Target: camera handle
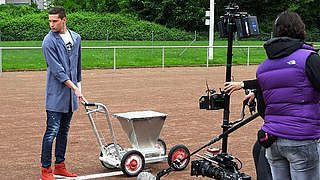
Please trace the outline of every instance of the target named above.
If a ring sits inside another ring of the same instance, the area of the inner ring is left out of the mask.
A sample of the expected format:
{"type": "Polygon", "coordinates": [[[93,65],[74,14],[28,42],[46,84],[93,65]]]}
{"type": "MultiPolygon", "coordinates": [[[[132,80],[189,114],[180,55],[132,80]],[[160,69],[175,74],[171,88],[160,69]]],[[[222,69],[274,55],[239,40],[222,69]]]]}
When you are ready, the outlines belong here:
{"type": "Polygon", "coordinates": [[[233,127],[231,126],[233,125],[240,122],[244,119],[245,115],[245,106],[248,105],[249,107],[249,109],[252,116],[253,113],[251,112],[255,112],[255,104],[254,100],[251,104],[248,104],[249,100],[250,99],[245,99],[243,102],[242,110],[241,113],[240,118],[234,121],[229,123],[229,125],[228,123],[229,127],[233,127]]]}
{"type": "Polygon", "coordinates": [[[160,180],[161,177],[169,173],[175,169],[172,168],[176,165],[178,165],[185,160],[189,158],[203,149],[226,137],[231,133],[243,126],[250,122],[256,118],[260,116],[259,115],[257,112],[246,119],[234,126],[230,128],[221,134],[215,137],[210,141],[206,144],[201,147],[197,150],[191,153],[189,156],[185,157],[182,159],[181,160],[177,159],[174,161],[172,163],[169,168],[165,169],[164,169],[158,173],[157,174],[156,179],[159,180],[160,180]]]}

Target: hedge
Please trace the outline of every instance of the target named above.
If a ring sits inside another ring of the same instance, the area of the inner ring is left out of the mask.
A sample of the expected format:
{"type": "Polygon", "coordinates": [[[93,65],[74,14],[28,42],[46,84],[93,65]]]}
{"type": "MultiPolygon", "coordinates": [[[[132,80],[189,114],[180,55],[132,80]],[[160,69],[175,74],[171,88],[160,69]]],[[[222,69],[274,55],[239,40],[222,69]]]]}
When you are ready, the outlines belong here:
{"type": "MultiPolygon", "coordinates": [[[[157,24],[145,21],[139,21],[136,17],[113,14],[100,14],[89,12],[78,12],[74,13],[67,14],[67,27],[80,34],[83,40],[104,40],[108,37],[109,40],[151,40],[153,30],[154,33],[154,40],[164,41],[191,40],[194,38],[193,33],[189,33],[178,29],[170,29],[157,24]]],[[[1,40],[6,41],[42,40],[49,30],[48,15],[46,12],[42,12],[34,14],[26,14],[21,16],[9,17],[7,13],[3,12],[0,12],[0,22],[1,40]]]]}

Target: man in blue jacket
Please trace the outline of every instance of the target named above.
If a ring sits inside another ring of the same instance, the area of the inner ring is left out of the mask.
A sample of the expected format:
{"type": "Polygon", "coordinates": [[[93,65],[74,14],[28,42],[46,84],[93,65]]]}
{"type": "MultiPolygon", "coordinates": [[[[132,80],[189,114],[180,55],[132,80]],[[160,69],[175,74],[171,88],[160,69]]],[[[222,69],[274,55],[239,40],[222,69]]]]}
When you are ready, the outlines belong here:
{"type": "Polygon", "coordinates": [[[47,76],[45,97],[46,101],[47,125],[45,133],[43,137],[41,157],[41,166],[42,164],[40,179],[45,180],[55,180],[53,174],[71,177],[76,177],[77,175],[69,172],[65,167],[65,155],[70,124],[73,113],[78,107],[78,103],[85,100],[81,92],[81,39],[80,35],[68,29],[66,25],[66,14],[63,7],[54,7],[49,12],[49,22],[51,30],[45,37],[43,41],[42,48],[47,66],[47,76]],[[56,139],[55,152],[55,169],[53,173],[51,167],[52,157],[52,146],[54,139],[56,139]]]}

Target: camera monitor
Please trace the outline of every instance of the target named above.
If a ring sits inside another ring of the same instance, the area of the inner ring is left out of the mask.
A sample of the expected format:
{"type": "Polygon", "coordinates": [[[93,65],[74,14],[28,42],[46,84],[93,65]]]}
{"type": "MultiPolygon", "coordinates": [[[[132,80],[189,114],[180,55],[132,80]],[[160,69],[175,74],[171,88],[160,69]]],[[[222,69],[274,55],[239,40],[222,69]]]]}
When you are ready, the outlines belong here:
{"type": "MultiPolygon", "coordinates": [[[[257,17],[248,15],[245,13],[239,13],[234,17],[235,31],[236,31],[239,38],[245,38],[254,36],[260,34],[258,24],[257,17]]],[[[229,27],[227,23],[226,16],[223,16],[221,21],[219,22],[218,23],[218,27],[221,39],[222,38],[226,38],[228,37],[229,27]]]]}
{"type": "Polygon", "coordinates": [[[224,20],[220,21],[219,20],[218,25],[219,33],[221,38],[227,38],[228,36],[227,25],[222,21],[224,20]]]}
{"type": "Polygon", "coordinates": [[[259,29],[256,16],[243,16],[245,17],[240,17],[240,18],[235,20],[236,27],[236,31],[239,38],[251,37],[252,36],[259,35],[259,29]]]}
{"type": "Polygon", "coordinates": [[[250,30],[251,35],[256,36],[254,35],[258,35],[260,34],[258,24],[257,17],[255,16],[248,16],[248,26],[250,30]]]}

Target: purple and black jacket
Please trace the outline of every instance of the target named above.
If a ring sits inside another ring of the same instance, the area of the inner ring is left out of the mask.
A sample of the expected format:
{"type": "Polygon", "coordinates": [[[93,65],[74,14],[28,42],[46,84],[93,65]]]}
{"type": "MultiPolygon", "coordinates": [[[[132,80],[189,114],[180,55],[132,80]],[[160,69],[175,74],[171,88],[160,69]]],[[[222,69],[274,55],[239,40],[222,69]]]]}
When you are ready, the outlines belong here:
{"type": "MultiPolygon", "coordinates": [[[[305,65],[306,65],[306,61],[310,55],[316,53],[316,50],[305,44],[304,44],[286,56],[281,56],[271,59],[269,55],[267,59],[259,66],[256,74],[263,96],[266,106],[264,122],[262,129],[270,134],[284,138],[297,140],[314,139],[320,138],[320,106],[319,102],[320,98],[320,93],[314,89],[306,74],[305,65]]],[[[274,49],[280,53],[284,53],[279,49],[274,49]]],[[[286,48],[292,48],[289,44],[286,48]]]]}

